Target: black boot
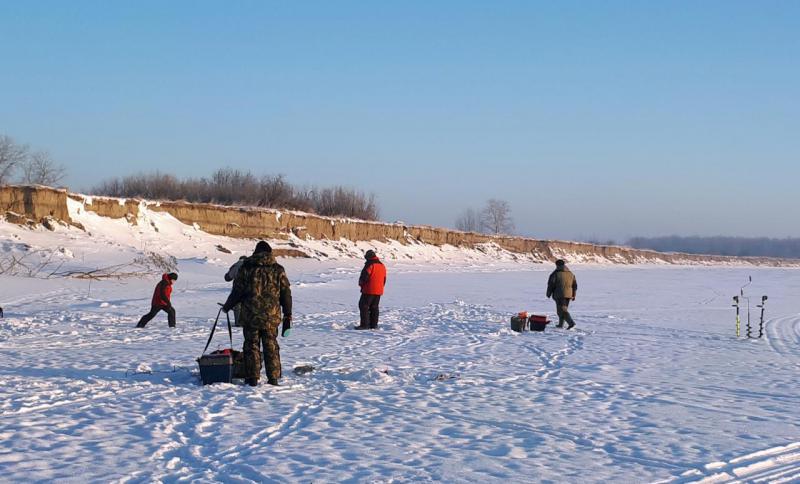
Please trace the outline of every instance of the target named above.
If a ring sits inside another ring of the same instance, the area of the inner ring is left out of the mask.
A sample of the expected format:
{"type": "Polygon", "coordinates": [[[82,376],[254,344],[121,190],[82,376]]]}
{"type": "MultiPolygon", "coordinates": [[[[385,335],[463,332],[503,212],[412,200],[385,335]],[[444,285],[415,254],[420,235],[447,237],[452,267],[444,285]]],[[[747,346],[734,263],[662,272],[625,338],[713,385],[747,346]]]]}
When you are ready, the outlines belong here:
{"type": "Polygon", "coordinates": [[[371,329],[367,326],[363,326],[359,325],[354,327],[355,330],[366,330],[371,329]]]}
{"type": "Polygon", "coordinates": [[[275,386],[279,386],[278,380],[270,378],[269,380],[268,378],[268,384],[271,385],[275,386]]]}
{"type": "Polygon", "coordinates": [[[246,378],[245,381],[246,384],[250,386],[257,386],[258,384],[258,378],[246,378]]]}

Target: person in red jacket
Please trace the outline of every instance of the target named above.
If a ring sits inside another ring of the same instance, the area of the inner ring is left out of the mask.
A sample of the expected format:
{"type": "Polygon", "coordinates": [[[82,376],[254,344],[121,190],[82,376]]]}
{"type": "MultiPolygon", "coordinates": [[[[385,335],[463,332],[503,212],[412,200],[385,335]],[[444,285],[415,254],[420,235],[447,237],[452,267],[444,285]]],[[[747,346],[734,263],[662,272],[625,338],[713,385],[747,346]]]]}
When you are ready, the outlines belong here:
{"type": "Polygon", "coordinates": [[[360,319],[360,325],[354,328],[358,330],[373,329],[377,329],[379,317],[379,304],[381,296],[384,292],[384,288],[386,281],[386,268],[380,261],[373,250],[368,250],[365,255],[366,262],[359,278],[359,285],[361,289],[361,296],[359,301],[360,319]]]}
{"type": "Polygon", "coordinates": [[[162,274],[162,279],[155,288],[151,303],[151,308],[150,312],[141,318],[136,327],[139,328],[144,328],[148,322],[154,318],[159,311],[164,310],[168,316],[168,324],[171,328],[176,326],[176,313],[171,303],[172,283],[179,278],[176,273],[162,274]]]}

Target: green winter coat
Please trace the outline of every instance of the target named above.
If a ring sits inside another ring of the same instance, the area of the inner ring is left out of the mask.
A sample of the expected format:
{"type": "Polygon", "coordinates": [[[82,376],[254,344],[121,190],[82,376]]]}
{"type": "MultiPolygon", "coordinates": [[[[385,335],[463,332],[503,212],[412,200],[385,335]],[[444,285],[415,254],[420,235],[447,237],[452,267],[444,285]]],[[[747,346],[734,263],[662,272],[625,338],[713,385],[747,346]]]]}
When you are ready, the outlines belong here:
{"type": "Polygon", "coordinates": [[[548,298],[552,297],[554,300],[563,299],[572,299],[575,297],[577,289],[577,282],[573,273],[565,266],[556,268],[556,270],[552,272],[548,279],[547,294],[548,298]]]}
{"type": "Polygon", "coordinates": [[[270,252],[261,252],[253,255],[245,259],[234,280],[232,291],[225,306],[232,307],[241,302],[241,325],[247,327],[276,327],[282,321],[281,310],[285,316],[291,316],[292,304],[290,285],[284,269],[275,259],[270,252]]]}

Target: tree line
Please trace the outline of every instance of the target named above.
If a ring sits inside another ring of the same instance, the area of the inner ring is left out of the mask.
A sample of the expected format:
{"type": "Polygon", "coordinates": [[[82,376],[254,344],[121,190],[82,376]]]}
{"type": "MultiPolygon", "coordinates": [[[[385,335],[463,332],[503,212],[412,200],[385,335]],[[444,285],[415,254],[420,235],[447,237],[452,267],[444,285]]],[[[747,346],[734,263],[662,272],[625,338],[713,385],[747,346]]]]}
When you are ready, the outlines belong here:
{"type": "Polygon", "coordinates": [[[750,256],[789,258],[800,258],[800,238],[786,238],[782,239],[762,237],[751,238],[722,236],[704,237],[693,236],[687,237],[673,235],[661,237],[635,237],[630,239],[626,245],[640,249],[649,249],[664,252],[680,252],[696,254],[707,254],[745,257],[750,256]]]}
{"type": "MultiPolygon", "coordinates": [[[[173,175],[158,172],[132,175],[105,180],[90,190],[90,194],[130,198],[144,198],[158,200],[185,200],[191,202],[217,203],[223,205],[245,205],[305,211],[325,216],[342,216],[376,221],[379,216],[379,207],[373,194],[367,194],[344,186],[300,188],[291,184],[281,175],[257,176],[250,172],[224,168],[214,171],[210,177],[180,179],[173,175]]],[[[67,172],[64,166],[56,163],[47,151],[34,151],[27,145],[16,142],[12,137],[0,134],[0,185],[13,183],[55,186],[65,178],[67,172]]]]}
{"type": "Polygon", "coordinates": [[[210,177],[180,179],[173,175],[158,172],[137,174],[105,180],[90,190],[90,194],[126,198],[142,198],[156,200],[185,200],[189,202],[212,203],[224,205],[243,205],[303,211],[325,216],[342,216],[376,221],[379,216],[379,207],[373,194],[368,195],[351,188],[340,186],[322,188],[316,187],[301,188],[291,184],[281,175],[270,175],[256,176],[251,172],[228,168],[215,170],[210,177]]]}
{"type": "Polygon", "coordinates": [[[14,181],[24,184],[36,184],[52,186],[61,182],[66,175],[65,167],[56,163],[47,151],[32,151],[28,145],[18,143],[8,135],[0,135],[0,186],[14,181]]]}

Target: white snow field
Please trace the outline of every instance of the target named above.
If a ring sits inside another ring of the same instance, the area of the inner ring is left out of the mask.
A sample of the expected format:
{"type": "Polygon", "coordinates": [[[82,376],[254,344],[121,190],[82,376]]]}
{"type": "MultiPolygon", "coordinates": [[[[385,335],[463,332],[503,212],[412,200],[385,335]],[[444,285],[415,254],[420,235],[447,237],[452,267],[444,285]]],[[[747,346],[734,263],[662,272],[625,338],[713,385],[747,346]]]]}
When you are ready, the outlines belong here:
{"type": "MultiPolygon", "coordinates": [[[[362,261],[347,255],[317,260],[281,259],[293,285],[295,325],[291,337],[279,339],[284,371],[282,386],[200,385],[196,364],[219,306],[231,287],[221,276],[254,242],[210,236],[161,214],[132,227],[125,222],[100,219],[72,207],[91,235],[74,228],[28,229],[0,222],[0,260],[20,256],[28,267],[47,266],[33,277],[0,275],[0,303],[6,311],[0,329],[0,482],[167,482],[800,482],[800,297],[800,271],[746,267],[670,267],[573,264],[580,288],[573,309],[577,330],[513,333],[507,319],[520,310],[554,315],[554,305],[543,297],[550,264],[514,262],[508,254],[451,249],[389,249],[386,244],[340,244],[339,254],[356,254],[371,246],[392,254],[379,331],[352,331],[357,319],[357,279],[362,261]],[[180,276],[173,295],[179,326],[169,329],[163,312],[144,329],[133,328],[147,309],[159,272],[148,277],[96,280],[57,277],[58,273],[124,264],[146,250],[177,256],[180,276]],[[749,277],[753,334],[758,335],[757,301],[768,294],[764,338],[736,338],[731,298],[749,277]],[[316,368],[310,375],[295,375],[291,369],[308,363],[316,368]],[[234,252],[228,255],[213,248],[219,243],[234,252]]],[[[216,334],[212,348],[228,346],[225,331],[216,334]]],[[[234,328],[234,346],[241,346],[241,331],[234,328]]]]}

